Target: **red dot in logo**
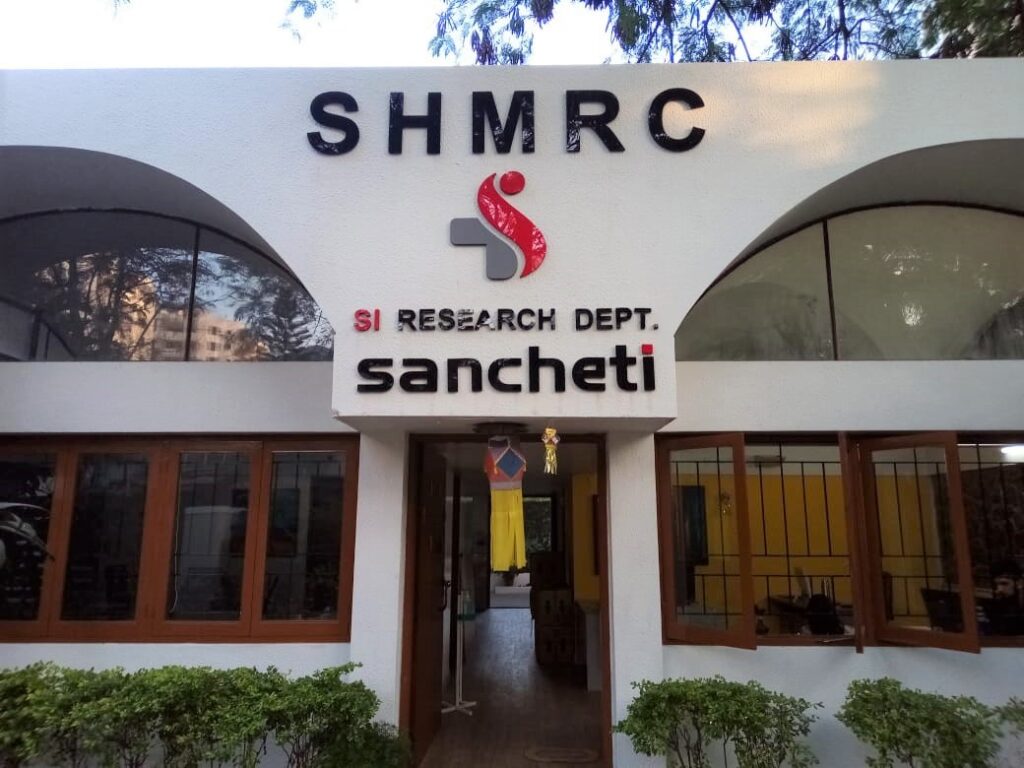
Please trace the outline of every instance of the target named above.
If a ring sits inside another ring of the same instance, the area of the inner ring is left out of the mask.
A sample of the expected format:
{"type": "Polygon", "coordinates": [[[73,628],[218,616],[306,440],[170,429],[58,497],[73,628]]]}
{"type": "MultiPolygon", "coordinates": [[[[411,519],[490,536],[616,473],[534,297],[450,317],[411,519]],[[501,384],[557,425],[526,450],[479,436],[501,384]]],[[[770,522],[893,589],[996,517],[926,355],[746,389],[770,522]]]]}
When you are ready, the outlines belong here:
{"type": "Polygon", "coordinates": [[[502,175],[499,182],[500,189],[505,193],[511,195],[517,194],[523,190],[525,186],[525,178],[522,173],[515,171],[509,171],[502,175]]]}

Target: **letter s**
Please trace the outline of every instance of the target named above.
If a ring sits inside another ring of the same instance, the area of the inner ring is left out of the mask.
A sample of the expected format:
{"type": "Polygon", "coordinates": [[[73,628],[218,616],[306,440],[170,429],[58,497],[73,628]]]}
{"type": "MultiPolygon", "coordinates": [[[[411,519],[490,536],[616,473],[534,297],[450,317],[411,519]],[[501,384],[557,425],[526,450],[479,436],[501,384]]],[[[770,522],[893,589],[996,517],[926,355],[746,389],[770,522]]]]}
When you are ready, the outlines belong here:
{"type": "Polygon", "coordinates": [[[343,92],[325,92],[316,96],[310,104],[310,114],[317,124],[342,131],[346,134],[341,141],[335,142],[326,141],[320,132],[308,132],[307,138],[311,146],[319,153],[330,155],[340,155],[352,151],[358,143],[360,135],[358,125],[350,118],[327,111],[326,107],[330,105],[339,105],[347,112],[358,112],[357,102],[350,94],[343,92]]]}
{"type": "Polygon", "coordinates": [[[394,384],[394,377],[386,371],[376,370],[376,368],[389,367],[394,363],[392,358],[368,358],[359,361],[357,369],[361,377],[375,383],[357,385],[357,391],[361,393],[377,393],[390,391],[394,384]]]}

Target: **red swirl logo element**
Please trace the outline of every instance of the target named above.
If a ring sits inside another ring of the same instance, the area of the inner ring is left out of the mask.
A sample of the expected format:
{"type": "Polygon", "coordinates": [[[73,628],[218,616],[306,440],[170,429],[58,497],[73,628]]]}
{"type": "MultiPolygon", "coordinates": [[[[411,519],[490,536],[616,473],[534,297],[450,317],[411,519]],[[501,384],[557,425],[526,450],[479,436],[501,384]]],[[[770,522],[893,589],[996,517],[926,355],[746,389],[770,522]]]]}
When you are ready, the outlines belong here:
{"type": "MultiPolygon", "coordinates": [[[[519,277],[525,277],[538,269],[546,256],[547,247],[545,237],[538,227],[524,214],[508,202],[495,187],[494,182],[496,174],[492,174],[479,186],[477,201],[479,210],[485,219],[502,234],[516,244],[524,254],[524,267],[519,277]]],[[[501,176],[500,185],[502,191],[511,195],[518,194],[525,186],[525,177],[517,171],[509,171],[501,176]]]]}

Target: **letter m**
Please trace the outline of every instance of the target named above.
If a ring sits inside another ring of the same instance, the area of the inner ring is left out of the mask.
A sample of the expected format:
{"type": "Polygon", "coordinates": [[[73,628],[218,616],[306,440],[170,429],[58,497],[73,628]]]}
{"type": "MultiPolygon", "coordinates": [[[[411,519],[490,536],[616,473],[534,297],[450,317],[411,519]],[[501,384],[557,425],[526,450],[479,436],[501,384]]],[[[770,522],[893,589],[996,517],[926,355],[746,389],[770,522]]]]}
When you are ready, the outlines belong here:
{"type": "Polygon", "coordinates": [[[485,119],[489,126],[498,154],[508,154],[511,150],[515,134],[521,118],[522,122],[522,153],[532,153],[534,149],[534,91],[514,91],[504,125],[499,116],[493,93],[489,91],[472,93],[472,153],[482,155],[485,151],[485,119]]]}

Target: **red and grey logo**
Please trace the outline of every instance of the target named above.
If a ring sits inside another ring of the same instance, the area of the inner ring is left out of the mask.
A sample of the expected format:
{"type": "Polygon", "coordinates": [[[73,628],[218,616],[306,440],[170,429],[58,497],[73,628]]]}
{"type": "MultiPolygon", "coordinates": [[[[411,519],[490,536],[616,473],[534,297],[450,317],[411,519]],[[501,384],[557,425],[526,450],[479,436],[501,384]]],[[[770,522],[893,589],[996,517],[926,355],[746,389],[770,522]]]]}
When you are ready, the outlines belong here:
{"type": "Polygon", "coordinates": [[[501,193],[511,196],[519,193],[525,188],[525,177],[519,171],[510,171],[502,174],[496,189],[494,173],[485,179],[478,188],[477,205],[484,219],[499,233],[517,246],[523,257],[523,268],[519,271],[519,259],[514,248],[476,218],[455,218],[450,221],[450,243],[459,246],[481,246],[485,248],[486,277],[492,280],[504,280],[514,277],[518,271],[521,277],[526,277],[538,269],[546,256],[547,247],[544,235],[529,218],[510,203],[501,193]]]}

